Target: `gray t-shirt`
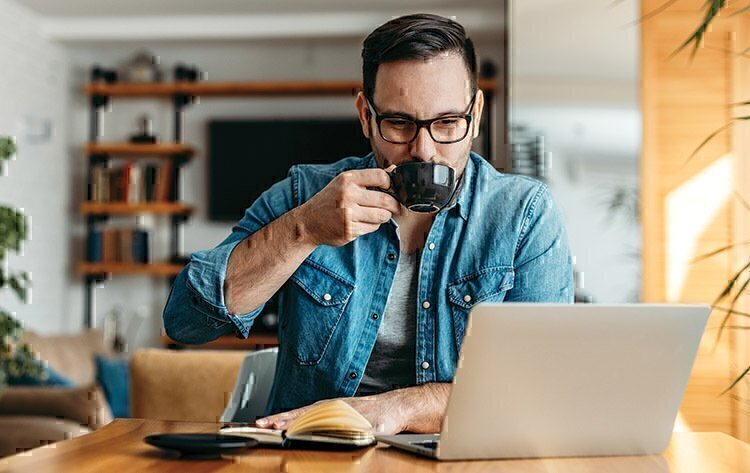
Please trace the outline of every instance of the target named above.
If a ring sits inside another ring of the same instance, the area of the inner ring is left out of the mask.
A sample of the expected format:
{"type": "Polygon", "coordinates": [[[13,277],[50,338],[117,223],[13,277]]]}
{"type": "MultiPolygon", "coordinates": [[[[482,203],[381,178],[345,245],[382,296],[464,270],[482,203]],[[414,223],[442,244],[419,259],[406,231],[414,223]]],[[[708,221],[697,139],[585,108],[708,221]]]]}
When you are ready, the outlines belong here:
{"type": "Polygon", "coordinates": [[[420,251],[409,255],[404,253],[400,254],[397,268],[378,332],[376,342],[358,388],[356,395],[369,395],[415,385],[416,381],[415,367],[416,345],[416,300],[420,251]]]}

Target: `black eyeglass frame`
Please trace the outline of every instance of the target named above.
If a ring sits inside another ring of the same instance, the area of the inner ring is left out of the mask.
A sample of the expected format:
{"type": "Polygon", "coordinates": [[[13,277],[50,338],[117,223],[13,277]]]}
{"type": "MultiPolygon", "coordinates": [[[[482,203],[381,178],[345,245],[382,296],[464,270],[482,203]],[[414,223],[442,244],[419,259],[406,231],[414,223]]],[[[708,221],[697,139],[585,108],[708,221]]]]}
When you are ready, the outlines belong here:
{"type": "Polygon", "coordinates": [[[408,144],[413,142],[417,137],[422,128],[426,128],[431,139],[437,143],[442,144],[454,144],[463,141],[470,132],[473,117],[472,113],[477,95],[476,92],[471,101],[465,114],[446,115],[426,120],[417,120],[403,115],[393,114],[380,114],[372,103],[369,98],[365,98],[371,113],[375,118],[378,132],[382,139],[389,143],[396,144],[408,144]],[[467,125],[465,133],[461,138],[448,141],[437,140],[432,133],[431,126],[434,122],[448,118],[463,118],[467,121],[467,125]],[[396,118],[416,124],[416,129],[412,138],[407,141],[392,141],[386,138],[382,133],[381,124],[382,121],[391,118],[396,118]]]}

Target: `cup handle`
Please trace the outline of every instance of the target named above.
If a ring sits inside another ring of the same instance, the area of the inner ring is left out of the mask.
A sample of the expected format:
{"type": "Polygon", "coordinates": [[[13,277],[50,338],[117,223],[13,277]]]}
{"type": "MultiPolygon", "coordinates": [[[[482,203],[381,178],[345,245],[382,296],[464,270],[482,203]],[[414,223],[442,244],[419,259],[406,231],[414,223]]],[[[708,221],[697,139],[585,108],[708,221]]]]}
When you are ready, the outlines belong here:
{"type": "Polygon", "coordinates": [[[367,189],[370,190],[382,192],[387,194],[393,197],[397,200],[399,200],[394,189],[392,185],[393,181],[393,174],[391,173],[386,173],[388,174],[391,181],[391,183],[388,189],[384,189],[380,187],[368,186],[367,189]]]}

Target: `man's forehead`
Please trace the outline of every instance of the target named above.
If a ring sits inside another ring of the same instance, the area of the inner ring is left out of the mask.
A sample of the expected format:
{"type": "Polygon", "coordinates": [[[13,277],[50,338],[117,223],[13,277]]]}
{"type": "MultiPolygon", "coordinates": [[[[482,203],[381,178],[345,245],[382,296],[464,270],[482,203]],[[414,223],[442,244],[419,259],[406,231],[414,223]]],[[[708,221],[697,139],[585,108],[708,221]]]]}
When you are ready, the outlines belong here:
{"type": "Polygon", "coordinates": [[[461,57],[455,53],[431,58],[387,63],[381,65],[376,76],[374,100],[379,112],[386,113],[392,112],[416,114],[445,113],[452,111],[465,111],[472,94],[472,86],[467,69],[461,57]]]}

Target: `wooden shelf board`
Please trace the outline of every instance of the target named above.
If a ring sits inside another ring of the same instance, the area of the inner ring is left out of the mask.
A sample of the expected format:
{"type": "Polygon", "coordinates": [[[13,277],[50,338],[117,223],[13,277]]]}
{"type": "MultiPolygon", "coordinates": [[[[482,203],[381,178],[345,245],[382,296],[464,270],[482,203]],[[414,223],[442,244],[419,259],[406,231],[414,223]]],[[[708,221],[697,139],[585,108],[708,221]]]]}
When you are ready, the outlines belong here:
{"type": "Polygon", "coordinates": [[[278,346],[278,340],[276,334],[266,333],[257,334],[251,333],[247,339],[240,339],[233,336],[223,336],[216,340],[200,345],[193,345],[178,343],[173,340],[166,335],[161,335],[162,346],[174,346],[190,348],[211,349],[248,349],[260,346],[278,346]]]}
{"type": "Polygon", "coordinates": [[[177,143],[139,144],[123,142],[121,143],[90,143],[84,146],[84,152],[88,154],[102,154],[128,156],[163,156],[181,155],[192,156],[194,153],[194,149],[186,145],[177,143]]]}
{"type": "MultiPolygon", "coordinates": [[[[204,97],[259,96],[291,96],[314,95],[354,95],[362,88],[361,81],[279,81],[257,82],[211,82],[177,83],[131,84],[125,83],[109,84],[88,84],[85,88],[86,95],[97,95],[117,97],[163,97],[179,94],[204,97]]],[[[495,80],[479,80],[479,87],[488,92],[494,92],[496,85],[495,80]]]]}
{"type": "Polygon", "coordinates": [[[81,213],[85,215],[125,215],[146,214],[191,215],[195,210],[193,206],[186,205],[179,203],[170,202],[132,203],[113,202],[109,203],[89,202],[82,202],[80,208],[81,213]]]}
{"type": "Polygon", "coordinates": [[[132,275],[176,276],[182,270],[184,266],[180,264],[166,263],[153,263],[149,264],[131,263],[101,263],[79,262],[77,268],[79,274],[86,275],[111,274],[132,275]]]}

